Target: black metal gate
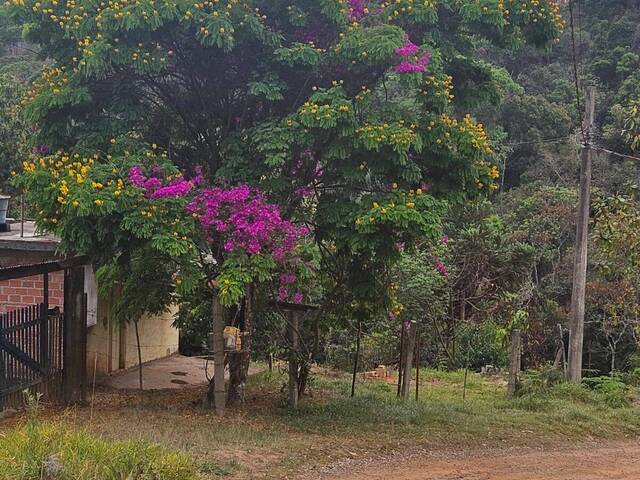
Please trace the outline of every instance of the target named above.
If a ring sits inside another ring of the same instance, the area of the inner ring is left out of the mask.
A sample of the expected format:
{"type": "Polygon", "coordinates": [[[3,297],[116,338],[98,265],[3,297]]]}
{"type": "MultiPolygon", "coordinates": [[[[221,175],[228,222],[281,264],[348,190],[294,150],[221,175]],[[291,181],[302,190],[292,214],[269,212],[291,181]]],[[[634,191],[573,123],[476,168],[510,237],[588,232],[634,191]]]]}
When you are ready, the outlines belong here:
{"type": "Polygon", "coordinates": [[[0,412],[7,407],[19,408],[24,406],[24,391],[43,393],[47,401],[70,403],[84,401],[86,390],[86,302],[84,290],[84,266],[89,260],[85,257],[75,257],[68,259],[51,261],[37,264],[0,268],[0,281],[22,278],[37,275],[43,275],[43,303],[22,307],[0,315],[0,412]],[[64,271],[64,312],[57,308],[49,309],[49,296],[48,291],[49,273],[64,271]]]}
{"type": "Polygon", "coordinates": [[[51,310],[43,303],[20,308],[0,315],[0,410],[7,407],[21,406],[24,402],[23,391],[29,389],[42,393],[51,398],[58,398],[63,366],[63,316],[58,309],[51,310]]]}

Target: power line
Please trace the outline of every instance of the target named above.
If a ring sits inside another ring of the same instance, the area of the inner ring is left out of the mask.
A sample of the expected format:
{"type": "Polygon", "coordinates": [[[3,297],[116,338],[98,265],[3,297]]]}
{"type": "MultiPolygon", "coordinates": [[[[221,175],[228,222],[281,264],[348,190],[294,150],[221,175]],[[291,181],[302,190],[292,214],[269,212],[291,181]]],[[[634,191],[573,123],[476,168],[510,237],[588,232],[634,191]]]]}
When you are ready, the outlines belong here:
{"type": "Polygon", "coordinates": [[[617,157],[636,161],[640,161],[640,157],[631,156],[631,155],[624,154],[607,149],[606,148],[594,145],[591,145],[591,148],[604,152],[617,157]]]}
{"type": "Polygon", "coordinates": [[[508,146],[531,145],[534,144],[539,144],[558,143],[563,142],[571,138],[570,134],[565,136],[556,137],[545,139],[529,141],[517,142],[507,143],[508,146]]]}

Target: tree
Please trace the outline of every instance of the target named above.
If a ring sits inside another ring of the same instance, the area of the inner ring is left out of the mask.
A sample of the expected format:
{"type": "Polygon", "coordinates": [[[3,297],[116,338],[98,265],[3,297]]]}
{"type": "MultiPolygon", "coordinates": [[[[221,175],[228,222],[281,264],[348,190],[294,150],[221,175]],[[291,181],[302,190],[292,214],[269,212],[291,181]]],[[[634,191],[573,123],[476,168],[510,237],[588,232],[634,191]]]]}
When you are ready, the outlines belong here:
{"type": "MultiPolygon", "coordinates": [[[[480,39],[511,47],[529,43],[542,47],[556,39],[563,24],[556,1],[542,0],[533,6],[521,0],[470,3],[457,0],[378,2],[359,0],[297,0],[290,2],[231,0],[196,3],[185,0],[143,0],[84,5],[70,0],[58,3],[12,0],[10,12],[16,22],[29,25],[28,37],[52,63],[27,94],[25,114],[40,127],[39,141],[64,155],[96,156],[96,164],[122,173],[128,154],[150,169],[155,150],[166,152],[167,159],[188,174],[200,163],[206,177],[230,184],[246,182],[258,187],[282,207],[284,216],[309,224],[320,252],[322,268],[327,274],[325,301],[368,318],[389,305],[389,267],[399,256],[393,245],[404,242],[409,247],[422,237],[438,238],[444,201],[468,198],[495,190],[494,151],[484,127],[469,114],[457,116],[456,112],[499,99],[499,85],[505,71],[477,58],[476,49],[480,39]],[[141,160],[151,151],[150,161],[141,160]]],[[[73,236],[93,222],[61,222],[67,210],[40,203],[40,224],[58,232],[67,248],[86,248],[100,260],[122,257],[129,244],[100,229],[82,245],[73,236]]],[[[97,210],[106,221],[118,211],[105,201],[97,210]]],[[[139,248],[158,247],[151,236],[139,248]]]]}

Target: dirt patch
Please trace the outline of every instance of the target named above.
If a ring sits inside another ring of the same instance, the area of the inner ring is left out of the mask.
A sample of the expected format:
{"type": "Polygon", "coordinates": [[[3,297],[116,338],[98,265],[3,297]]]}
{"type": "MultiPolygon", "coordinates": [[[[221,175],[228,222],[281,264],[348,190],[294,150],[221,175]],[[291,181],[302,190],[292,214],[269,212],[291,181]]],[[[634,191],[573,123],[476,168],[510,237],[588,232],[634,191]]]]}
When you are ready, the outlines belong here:
{"type": "Polygon", "coordinates": [[[499,451],[443,453],[423,453],[410,456],[398,456],[384,459],[376,458],[343,462],[334,471],[302,476],[306,480],[377,480],[389,479],[400,480],[600,480],[604,479],[637,480],[640,476],[640,440],[605,444],[586,444],[580,448],[544,450],[518,449],[508,449],[499,451]]]}

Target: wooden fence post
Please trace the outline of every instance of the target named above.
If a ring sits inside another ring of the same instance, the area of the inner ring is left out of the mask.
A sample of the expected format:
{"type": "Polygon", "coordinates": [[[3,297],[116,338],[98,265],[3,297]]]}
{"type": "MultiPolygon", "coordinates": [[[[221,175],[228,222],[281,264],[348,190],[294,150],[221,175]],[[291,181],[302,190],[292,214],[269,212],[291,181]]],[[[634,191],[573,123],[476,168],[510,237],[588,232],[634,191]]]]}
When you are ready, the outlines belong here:
{"type": "Polygon", "coordinates": [[[65,269],[64,290],[63,367],[63,401],[68,404],[83,401],[86,397],[86,304],[84,290],[84,266],[65,269]]]}
{"type": "Polygon", "coordinates": [[[511,334],[510,347],[510,355],[509,370],[507,392],[507,398],[512,399],[515,395],[518,382],[518,379],[521,368],[521,331],[518,329],[514,329],[511,334]]]}
{"type": "Polygon", "coordinates": [[[214,400],[215,412],[217,416],[222,417],[224,414],[226,403],[226,394],[224,373],[225,367],[224,335],[225,321],[224,310],[216,291],[213,296],[213,303],[212,307],[213,323],[212,331],[213,343],[214,367],[214,400]]]}
{"type": "Polygon", "coordinates": [[[288,400],[289,404],[292,408],[297,409],[299,397],[298,393],[298,372],[299,368],[298,364],[299,344],[299,337],[298,333],[299,325],[299,312],[291,310],[287,312],[288,319],[289,337],[290,346],[289,347],[289,369],[288,392],[288,400]]]}
{"type": "Polygon", "coordinates": [[[407,334],[407,338],[404,350],[405,352],[402,382],[401,398],[406,399],[410,396],[412,367],[415,343],[417,328],[417,324],[414,322],[410,322],[407,334]]]}

